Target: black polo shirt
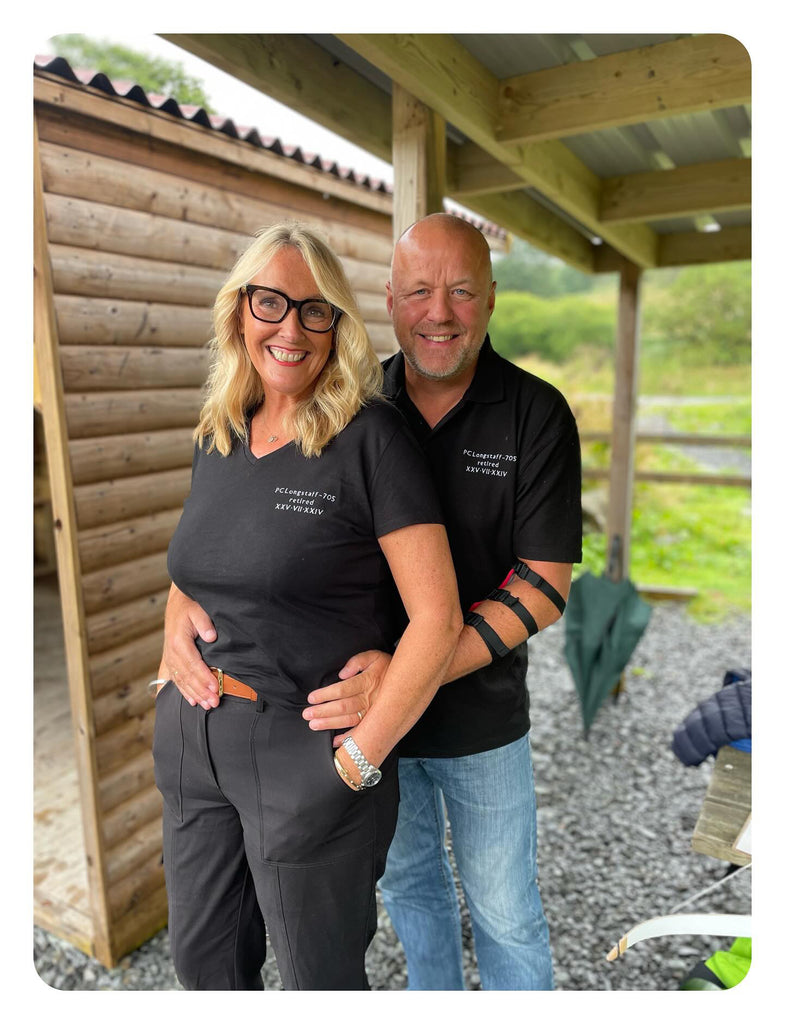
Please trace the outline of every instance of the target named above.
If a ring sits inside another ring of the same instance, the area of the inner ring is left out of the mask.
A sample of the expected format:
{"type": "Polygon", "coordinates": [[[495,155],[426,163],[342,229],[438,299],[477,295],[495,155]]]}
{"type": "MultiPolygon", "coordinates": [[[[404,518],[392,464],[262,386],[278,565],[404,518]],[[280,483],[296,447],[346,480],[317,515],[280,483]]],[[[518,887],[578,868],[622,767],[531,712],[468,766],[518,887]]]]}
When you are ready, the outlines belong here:
{"type": "MultiPolygon", "coordinates": [[[[581,562],[582,548],[580,448],[576,423],[567,402],[556,388],[497,355],[486,335],[473,380],[460,402],[431,430],[406,392],[404,355],[400,352],[385,362],[385,390],[404,415],[425,452],[442,505],[464,612],[501,584],[517,558],[570,563],[581,562]]],[[[529,728],[529,699],[526,686],[527,648],[524,643],[497,662],[443,686],[422,717],[400,744],[402,756],[461,756],[499,747],[525,735],[529,728]]]]}
{"type": "Polygon", "coordinates": [[[305,458],[293,442],[257,460],[245,443],[237,441],[228,457],[195,449],[191,490],[168,550],[169,576],[183,592],[200,603],[212,620],[219,637],[214,643],[196,642],[205,661],[252,686],[274,705],[305,708],[309,691],[336,681],[340,669],[351,656],[367,649],[392,650],[405,625],[405,615],[378,538],[407,525],[444,522],[427,465],[401,414],[384,398],[364,407],[318,457],[305,458]]]}

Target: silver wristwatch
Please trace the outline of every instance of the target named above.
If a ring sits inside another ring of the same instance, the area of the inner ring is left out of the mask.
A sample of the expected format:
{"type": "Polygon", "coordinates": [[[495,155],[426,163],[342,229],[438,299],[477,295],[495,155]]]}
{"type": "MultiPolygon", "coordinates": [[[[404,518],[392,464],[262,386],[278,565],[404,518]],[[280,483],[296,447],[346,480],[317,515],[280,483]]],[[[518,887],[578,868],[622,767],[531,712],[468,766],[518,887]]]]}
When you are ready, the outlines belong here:
{"type": "Polygon", "coordinates": [[[353,761],[359,770],[362,780],[360,788],[366,789],[375,785],[380,781],[382,774],[380,770],[369,763],[358,747],[353,738],[349,736],[344,739],[342,744],[353,761]]]}

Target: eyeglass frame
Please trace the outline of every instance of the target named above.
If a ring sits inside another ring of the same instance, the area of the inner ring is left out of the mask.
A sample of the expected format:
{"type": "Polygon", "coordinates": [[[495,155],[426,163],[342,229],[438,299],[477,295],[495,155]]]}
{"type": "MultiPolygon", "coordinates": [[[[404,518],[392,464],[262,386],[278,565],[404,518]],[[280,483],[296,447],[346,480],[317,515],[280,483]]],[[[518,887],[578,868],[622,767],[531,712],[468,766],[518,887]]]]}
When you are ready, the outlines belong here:
{"type": "Polygon", "coordinates": [[[248,300],[248,307],[251,314],[257,321],[264,323],[278,324],[283,322],[289,314],[292,308],[296,310],[299,323],[303,329],[315,333],[324,334],[336,328],[343,313],[341,309],[324,299],[311,297],[301,300],[292,299],[280,290],[262,285],[248,284],[241,287],[240,291],[246,295],[248,300]],[[266,320],[260,317],[254,312],[252,304],[252,294],[258,290],[263,290],[280,296],[286,301],[286,310],[279,320],[266,320]],[[301,309],[307,302],[325,302],[333,312],[333,319],[329,327],[323,330],[307,326],[303,323],[301,309]]]}

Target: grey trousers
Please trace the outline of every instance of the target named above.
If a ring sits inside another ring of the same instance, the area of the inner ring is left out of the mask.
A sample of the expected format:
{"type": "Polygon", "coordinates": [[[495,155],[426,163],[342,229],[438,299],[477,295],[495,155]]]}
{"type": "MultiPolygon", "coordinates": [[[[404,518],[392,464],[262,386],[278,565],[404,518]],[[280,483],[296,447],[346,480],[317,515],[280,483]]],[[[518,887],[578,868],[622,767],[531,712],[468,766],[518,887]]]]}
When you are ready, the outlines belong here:
{"type": "Polygon", "coordinates": [[[285,990],[352,990],[368,988],[364,955],[376,929],[375,883],[382,873],[396,822],[398,798],[397,766],[394,754],[384,763],[382,781],[369,791],[353,792],[338,776],[333,766],[332,731],[313,732],[297,711],[225,695],[217,709],[192,708],[171,682],[157,696],[153,749],[156,783],[163,797],[164,868],[168,898],[170,943],[176,973],[184,988],[200,990],[259,989],[268,933],[285,990]]]}

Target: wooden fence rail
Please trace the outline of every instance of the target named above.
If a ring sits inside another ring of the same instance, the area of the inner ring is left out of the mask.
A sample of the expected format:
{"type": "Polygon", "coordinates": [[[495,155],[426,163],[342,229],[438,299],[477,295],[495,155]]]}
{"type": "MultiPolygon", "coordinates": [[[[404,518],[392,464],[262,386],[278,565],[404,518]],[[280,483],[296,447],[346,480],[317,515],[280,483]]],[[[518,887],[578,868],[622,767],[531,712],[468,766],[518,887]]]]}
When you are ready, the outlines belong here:
{"type": "MultiPolygon", "coordinates": [[[[645,471],[635,471],[635,482],[674,483],[708,486],[751,487],[751,476],[747,474],[703,473],[680,473],[645,471]]],[[[641,433],[636,434],[636,444],[649,443],[686,446],[736,447],[751,448],[751,439],[749,435],[721,435],[670,433],[641,433]]],[[[608,432],[596,431],[585,431],[580,434],[582,443],[597,442],[610,444],[612,435],[608,432]]],[[[596,480],[609,479],[610,469],[583,466],[583,480],[596,480]]]]}

